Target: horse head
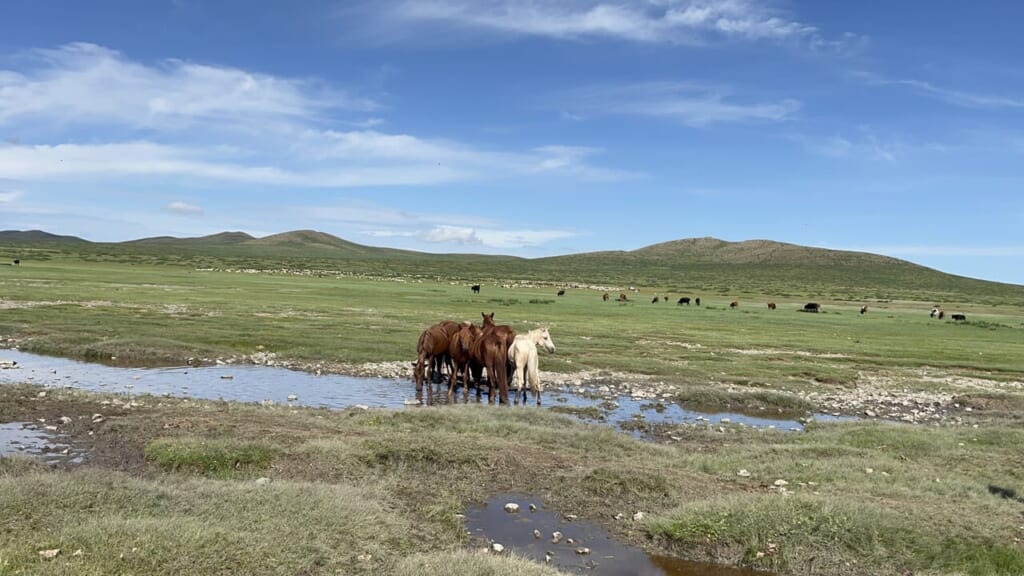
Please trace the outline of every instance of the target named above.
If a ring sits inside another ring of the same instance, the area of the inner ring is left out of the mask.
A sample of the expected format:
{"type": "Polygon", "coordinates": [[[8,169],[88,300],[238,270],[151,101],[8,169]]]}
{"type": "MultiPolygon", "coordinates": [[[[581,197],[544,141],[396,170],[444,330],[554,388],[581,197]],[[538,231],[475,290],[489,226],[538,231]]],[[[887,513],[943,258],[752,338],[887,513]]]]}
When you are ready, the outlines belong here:
{"type": "Polygon", "coordinates": [[[555,353],[555,346],[547,328],[541,328],[536,338],[535,343],[544,347],[544,349],[550,353],[555,353]]]}

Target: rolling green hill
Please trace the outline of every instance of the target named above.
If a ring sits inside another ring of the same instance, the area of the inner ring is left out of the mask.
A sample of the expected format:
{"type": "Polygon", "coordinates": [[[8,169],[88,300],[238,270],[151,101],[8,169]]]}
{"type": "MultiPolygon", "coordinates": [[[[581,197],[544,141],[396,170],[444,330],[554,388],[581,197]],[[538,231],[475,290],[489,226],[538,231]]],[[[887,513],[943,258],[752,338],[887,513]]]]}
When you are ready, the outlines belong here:
{"type": "Polygon", "coordinates": [[[498,283],[525,281],[554,286],[594,285],[615,288],[639,286],[658,293],[699,293],[735,297],[747,295],[857,301],[908,300],[931,302],[974,301],[979,303],[1024,305],[1024,286],[998,283],[952,275],[899,259],[868,253],[822,249],[764,240],[729,242],[713,238],[684,239],[656,244],[631,251],[603,251],[533,259],[472,254],[434,254],[361,245],[322,232],[303,230],[256,238],[242,232],[227,232],[196,238],[157,237],[118,243],[98,243],[40,232],[0,231],[0,257],[48,259],[67,257],[138,264],[179,265],[206,268],[247,268],[269,270],[302,270],[389,277],[395,276],[469,282],[498,283]]]}

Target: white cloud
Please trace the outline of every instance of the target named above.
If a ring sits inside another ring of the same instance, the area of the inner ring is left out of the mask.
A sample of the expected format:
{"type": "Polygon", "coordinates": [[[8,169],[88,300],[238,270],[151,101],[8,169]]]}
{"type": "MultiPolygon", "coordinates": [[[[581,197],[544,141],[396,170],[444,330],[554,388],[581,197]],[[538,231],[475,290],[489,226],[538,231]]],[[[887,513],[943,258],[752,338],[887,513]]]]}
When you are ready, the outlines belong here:
{"type": "Polygon", "coordinates": [[[665,118],[695,127],[700,127],[715,123],[760,121],[777,122],[786,120],[794,115],[801,107],[801,103],[793,99],[784,99],[772,102],[741,103],[729,99],[729,90],[719,87],[694,83],[676,82],[650,82],[624,86],[596,86],[563,93],[561,104],[570,103],[580,110],[590,113],[621,114],[665,118]]]}
{"type": "Polygon", "coordinates": [[[19,190],[0,190],[0,203],[6,203],[15,201],[23,195],[23,192],[19,190]]]}
{"type": "Polygon", "coordinates": [[[438,226],[428,230],[424,231],[419,234],[419,238],[426,242],[435,243],[479,244],[484,244],[474,228],[451,226],[438,226]]]}
{"type": "Polygon", "coordinates": [[[253,121],[288,120],[308,118],[331,109],[370,110],[379,107],[373,101],[324,88],[314,81],[283,78],[232,68],[168,60],[151,67],[131,61],[116,51],[89,43],[74,43],[54,49],[36,50],[27,54],[26,60],[35,66],[28,72],[0,71],[0,125],[40,118],[63,124],[108,124],[136,129],[153,128],[180,130],[183,123],[246,124],[253,121]]]}
{"type": "Polygon", "coordinates": [[[176,201],[169,204],[165,207],[167,211],[178,214],[191,216],[203,214],[203,210],[200,206],[180,201],[176,201]]]}
{"type": "Polygon", "coordinates": [[[850,40],[846,35],[841,40],[824,40],[815,26],[800,22],[758,0],[619,0],[612,2],[593,0],[380,0],[364,6],[363,10],[382,21],[378,28],[394,33],[395,28],[440,25],[459,27],[464,29],[493,31],[515,35],[541,36],[563,39],[610,38],[637,42],[694,45],[703,44],[718,38],[749,40],[804,40],[813,48],[830,48],[850,40]]]}
{"type": "MultiPolygon", "coordinates": [[[[365,111],[377,107],[373,102],[349,97],[311,81],[282,78],[237,69],[167,60],[152,66],[131,61],[117,52],[91,44],[73,44],[50,50],[35,50],[23,58],[32,68],[23,72],[0,71],[0,126],[30,127],[39,135],[57,133],[61,144],[0,144],[0,174],[25,181],[67,181],[79,179],[171,178],[319,188],[434,185],[500,176],[533,176],[551,154],[537,151],[494,151],[448,140],[362,128],[347,131],[318,128],[324,115],[342,125],[354,125],[333,116],[339,109],[365,111]],[[77,142],[69,128],[85,128],[91,136],[87,143],[77,142]]],[[[548,167],[547,171],[577,178],[609,180],[632,177],[629,173],[593,167],[577,156],[560,168],[548,167]]],[[[367,126],[382,124],[383,119],[371,118],[357,123],[367,126]]]]}
{"type": "Polygon", "coordinates": [[[860,72],[854,75],[863,79],[868,85],[883,86],[901,86],[908,87],[919,93],[942,101],[957,106],[974,109],[987,109],[1024,108],[1024,98],[1017,98],[1005,96],[958,90],[937,86],[929,82],[915,79],[887,79],[868,72],[860,72]]]}

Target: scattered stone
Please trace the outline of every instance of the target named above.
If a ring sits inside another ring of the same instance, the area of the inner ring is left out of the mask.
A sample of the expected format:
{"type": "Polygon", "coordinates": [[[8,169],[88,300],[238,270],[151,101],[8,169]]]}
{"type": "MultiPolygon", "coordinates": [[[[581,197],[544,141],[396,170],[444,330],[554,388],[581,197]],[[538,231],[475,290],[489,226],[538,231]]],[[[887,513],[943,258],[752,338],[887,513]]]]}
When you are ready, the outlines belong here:
{"type": "Polygon", "coordinates": [[[37,394],[37,398],[44,398],[47,396],[47,392],[45,391],[41,391],[37,394]]]}
{"type": "Polygon", "coordinates": [[[530,505],[529,503],[529,509],[531,512],[535,512],[537,510],[537,506],[536,505],[531,503],[530,505]]]}
{"type": "Polygon", "coordinates": [[[365,554],[361,554],[357,556],[357,560],[362,563],[366,563],[371,561],[372,559],[372,555],[367,553],[365,554]]]}
{"type": "Polygon", "coordinates": [[[638,522],[644,519],[644,513],[640,511],[638,511],[632,515],[632,519],[634,522],[638,522]]]}
{"type": "Polygon", "coordinates": [[[516,503],[506,503],[504,506],[504,510],[509,513],[517,513],[521,507],[516,503]]]}
{"type": "Polygon", "coordinates": [[[724,424],[728,424],[731,423],[731,419],[727,417],[720,419],[720,423],[724,424]]]}
{"type": "Polygon", "coordinates": [[[103,415],[98,413],[94,413],[91,419],[92,423],[100,423],[104,421],[106,419],[102,416],[103,415]]]}
{"type": "Polygon", "coordinates": [[[535,538],[535,539],[539,539],[542,537],[542,533],[537,529],[534,529],[533,533],[535,538]]]}
{"type": "Polygon", "coordinates": [[[505,548],[502,544],[495,542],[491,544],[491,550],[492,552],[500,554],[500,553],[504,552],[505,548]]]}
{"type": "Polygon", "coordinates": [[[369,410],[369,406],[364,404],[358,404],[353,406],[354,409],[365,411],[369,410]]]}
{"type": "Polygon", "coordinates": [[[587,547],[578,547],[580,548],[576,548],[575,553],[578,555],[587,555],[591,553],[591,550],[587,547]]]}
{"type": "Polygon", "coordinates": [[[874,472],[873,468],[867,467],[869,468],[865,468],[864,470],[866,474],[873,474],[874,472]]]}
{"type": "Polygon", "coordinates": [[[563,538],[563,534],[559,531],[556,531],[552,533],[552,537],[551,542],[556,544],[560,542],[563,538]]]}
{"type": "Polygon", "coordinates": [[[47,560],[56,558],[60,554],[61,550],[59,549],[47,549],[38,551],[38,555],[43,559],[47,559],[47,560]]]}
{"type": "Polygon", "coordinates": [[[623,520],[624,519],[624,515],[621,513],[616,513],[613,517],[614,520],[619,521],[623,520]]]}
{"type": "Polygon", "coordinates": [[[256,478],[255,483],[256,485],[261,486],[269,484],[271,481],[271,479],[266,477],[261,477],[257,479],[256,478]]]}
{"type": "Polygon", "coordinates": [[[877,413],[874,411],[869,409],[864,411],[864,414],[866,417],[873,418],[877,417],[877,413]]]}
{"type": "Polygon", "coordinates": [[[298,400],[298,396],[296,394],[292,394],[287,396],[287,400],[290,402],[294,402],[294,401],[298,400]]]}
{"type": "Polygon", "coordinates": [[[57,421],[61,424],[70,424],[73,420],[69,417],[65,416],[61,416],[57,421]]]}
{"type": "Polygon", "coordinates": [[[82,549],[78,549],[71,555],[74,557],[79,557],[83,555],[83,551],[82,549]]]}
{"type": "Polygon", "coordinates": [[[790,483],[789,482],[783,479],[778,479],[772,484],[777,487],[782,487],[786,486],[790,483]]]}
{"type": "Polygon", "coordinates": [[[742,469],[737,472],[737,476],[741,477],[746,478],[751,476],[751,473],[745,469],[742,469]]]}
{"type": "Polygon", "coordinates": [[[565,517],[567,521],[573,521],[577,519],[578,517],[577,515],[573,514],[566,514],[565,517]]]}

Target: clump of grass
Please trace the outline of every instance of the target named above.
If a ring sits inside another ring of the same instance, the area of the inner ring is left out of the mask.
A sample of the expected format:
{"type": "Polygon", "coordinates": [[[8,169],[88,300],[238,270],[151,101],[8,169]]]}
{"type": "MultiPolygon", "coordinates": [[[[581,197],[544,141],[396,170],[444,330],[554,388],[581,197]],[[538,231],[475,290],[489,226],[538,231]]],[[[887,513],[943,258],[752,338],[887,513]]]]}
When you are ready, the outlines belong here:
{"type": "Polygon", "coordinates": [[[813,411],[814,407],[810,402],[793,394],[756,389],[745,391],[732,391],[708,387],[694,387],[683,390],[676,395],[676,400],[686,406],[705,412],[732,411],[771,411],[775,413],[801,414],[813,411]]]}
{"type": "Polygon", "coordinates": [[[514,306],[519,304],[520,300],[516,298],[492,298],[487,301],[500,306],[514,306]]]}
{"type": "Polygon", "coordinates": [[[230,476],[238,472],[253,472],[265,469],[283,450],[269,443],[222,439],[184,438],[161,438],[148,444],[145,451],[147,460],[153,461],[162,468],[174,471],[189,471],[208,476],[221,477],[230,476]]]}
{"type": "Polygon", "coordinates": [[[974,532],[969,528],[960,528],[956,534],[928,529],[929,523],[936,521],[956,525],[955,512],[939,513],[940,518],[922,517],[910,506],[894,506],[890,503],[832,496],[751,494],[719,498],[685,505],[650,522],[646,528],[652,536],[664,538],[682,549],[696,547],[713,557],[734,559],[743,565],[788,573],[840,573],[843,566],[861,565],[874,567],[871,573],[929,569],[976,575],[1012,575],[1024,573],[1024,551],[1002,543],[983,531],[974,532]]]}
{"type": "Polygon", "coordinates": [[[551,299],[530,299],[528,302],[531,304],[551,304],[555,302],[555,300],[551,299]]]}

